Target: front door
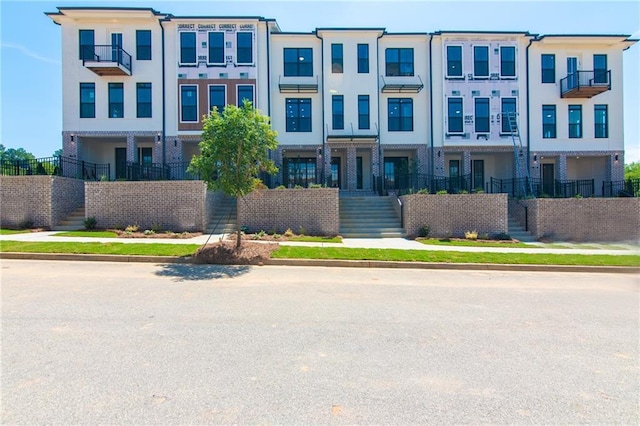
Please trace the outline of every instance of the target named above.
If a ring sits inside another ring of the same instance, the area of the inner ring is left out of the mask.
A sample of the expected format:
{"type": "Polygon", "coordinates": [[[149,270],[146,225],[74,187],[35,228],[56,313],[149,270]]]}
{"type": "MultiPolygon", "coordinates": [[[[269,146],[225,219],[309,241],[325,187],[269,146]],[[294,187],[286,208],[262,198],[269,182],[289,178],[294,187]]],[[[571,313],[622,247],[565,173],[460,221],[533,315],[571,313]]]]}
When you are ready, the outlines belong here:
{"type": "Polygon", "coordinates": [[[567,78],[568,89],[572,89],[578,86],[579,81],[578,68],[578,57],[567,57],[567,74],[568,80],[567,78]]]}
{"type": "Polygon", "coordinates": [[[553,197],[554,193],[554,164],[542,164],[542,184],[543,188],[542,189],[543,193],[553,197]]]}
{"type": "Polygon", "coordinates": [[[122,63],[122,45],[123,47],[122,38],[122,33],[111,33],[111,40],[112,60],[113,62],[122,63]]]}
{"type": "Polygon", "coordinates": [[[478,190],[484,190],[484,160],[473,160],[472,164],[473,182],[473,189],[478,190]]]}
{"type": "Polygon", "coordinates": [[[115,179],[126,179],[126,148],[115,148],[115,174],[116,172],[115,179]]]}
{"type": "Polygon", "coordinates": [[[332,157],[331,162],[331,172],[328,184],[329,187],[340,188],[341,176],[340,165],[341,167],[341,161],[340,157],[332,157]]]}
{"type": "Polygon", "coordinates": [[[385,189],[407,189],[409,179],[408,172],[408,157],[384,157],[384,169],[385,189]]]}
{"type": "Polygon", "coordinates": [[[449,160],[449,192],[454,193],[460,191],[460,177],[459,166],[460,160],[449,160]]]}

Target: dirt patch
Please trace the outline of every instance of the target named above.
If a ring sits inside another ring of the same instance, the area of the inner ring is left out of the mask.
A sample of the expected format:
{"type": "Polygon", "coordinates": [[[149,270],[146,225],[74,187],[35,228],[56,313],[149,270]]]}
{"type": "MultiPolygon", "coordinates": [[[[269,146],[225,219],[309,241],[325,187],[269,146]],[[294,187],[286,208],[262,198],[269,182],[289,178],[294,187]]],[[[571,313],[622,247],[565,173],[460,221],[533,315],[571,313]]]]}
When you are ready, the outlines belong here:
{"type": "Polygon", "coordinates": [[[109,229],[108,231],[114,232],[117,234],[117,238],[143,238],[166,239],[186,239],[196,237],[203,234],[200,232],[184,232],[180,233],[168,232],[148,233],[140,232],[129,232],[121,230],[113,229],[109,229]]]}
{"type": "Polygon", "coordinates": [[[236,249],[236,241],[227,240],[205,245],[197,250],[193,257],[194,263],[209,264],[242,265],[258,265],[270,258],[271,253],[279,247],[279,244],[269,243],[263,243],[243,241],[240,249],[236,249]]]}

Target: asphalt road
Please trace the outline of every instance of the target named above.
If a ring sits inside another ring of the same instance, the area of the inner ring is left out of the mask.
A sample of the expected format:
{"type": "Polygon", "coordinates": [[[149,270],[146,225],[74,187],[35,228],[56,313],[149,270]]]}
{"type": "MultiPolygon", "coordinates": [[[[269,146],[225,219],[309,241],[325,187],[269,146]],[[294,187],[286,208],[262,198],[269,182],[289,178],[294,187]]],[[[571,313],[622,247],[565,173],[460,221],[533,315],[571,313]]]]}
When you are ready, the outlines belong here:
{"type": "Polygon", "coordinates": [[[623,274],[537,273],[274,267],[227,267],[208,265],[170,265],[2,260],[2,424],[480,424],[639,424],[640,383],[639,356],[639,277],[623,274]]]}

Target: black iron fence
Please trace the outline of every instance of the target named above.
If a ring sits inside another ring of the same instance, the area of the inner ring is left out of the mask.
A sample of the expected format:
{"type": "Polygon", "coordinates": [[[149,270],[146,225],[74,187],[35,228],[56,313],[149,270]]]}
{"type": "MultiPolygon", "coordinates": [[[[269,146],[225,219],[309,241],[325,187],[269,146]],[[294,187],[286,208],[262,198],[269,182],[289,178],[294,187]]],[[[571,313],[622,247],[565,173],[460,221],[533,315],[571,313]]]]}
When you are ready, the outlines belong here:
{"type": "Polygon", "coordinates": [[[472,184],[472,178],[471,174],[455,177],[449,177],[437,176],[426,174],[396,174],[392,176],[373,176],[374,187],[374,191],[382,195],[386,195],[391,190],[399,195],[403,195],[421,192],[435,193],[445,191],[452,194],[478,192],[483,190],[483,188],[474,188],[472,184]]]}
{"type": "Polygon", "coordinates": [[[0,174],[7,176],[32,175],[52,175],[85,180],[109,180],[110,174],[110,164],[98,164],[66,157],[57,156],[37,159],[8,161],[4,160],[0,163],[0,174]]]}
{"type": "Polygon", "coordinates": [[[635,179],[631,179],[619,181],[607,181],[603,182],[602,192],[604,197],[640,197],[640,177],[635,179]]]}
{"type": "Polygon", "coordinates": [[[154,163],[153,164],[143,165],[137,163],[127,162],[126,167],[126,180],[137,181],[164,180],[200,180],[200,175],[196,173],[192,173],[187,170],[190,163],[188,162],[184,162],[168,163],[163,165],[154,163]]]}
{"type": "Polygon", "coordinates": [[[559,180],[547,181],[537,178],[527,178],[501,179],[491,178],[488,188],[488,192],[493,193],[508,193],[511,197],[518,198],[533,196],[540,198],[554,197],[561,198],[567,198],[580,196],[585,197],[590,197],[595,196],[595,186],[594,179],[572,180],[559,180]]]}

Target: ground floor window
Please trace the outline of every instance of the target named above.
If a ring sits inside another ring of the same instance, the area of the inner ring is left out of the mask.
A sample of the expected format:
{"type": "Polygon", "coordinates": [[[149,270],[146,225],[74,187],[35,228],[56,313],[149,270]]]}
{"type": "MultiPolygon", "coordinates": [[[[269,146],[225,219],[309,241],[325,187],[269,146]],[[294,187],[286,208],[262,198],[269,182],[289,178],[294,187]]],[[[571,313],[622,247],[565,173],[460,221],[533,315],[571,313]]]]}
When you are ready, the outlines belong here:
{"type": "Polygon", "coordinates": [[[484,160],[473,160],[472,165],[473,184],[473,188],[477,190],[484,190],[484,160]]]}
{"type": "Polygon", "coordinates": [[[408,174],[409,172],[408,161],[408,157],[384,157],[384,173],[385,185],[387,189],[402,189],[407,187],[409,178],[408,174]]]}
{"type": "Polygon", "coordinates": [[[304,187],[307,187],[312,184],[318,183],[317,172],[316,159],[312,157],[301,158],[299,157],[295,158],[283,158],[284,172],[284,185],[293,187],[297,185],[304,187]]]}

